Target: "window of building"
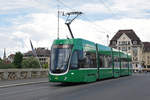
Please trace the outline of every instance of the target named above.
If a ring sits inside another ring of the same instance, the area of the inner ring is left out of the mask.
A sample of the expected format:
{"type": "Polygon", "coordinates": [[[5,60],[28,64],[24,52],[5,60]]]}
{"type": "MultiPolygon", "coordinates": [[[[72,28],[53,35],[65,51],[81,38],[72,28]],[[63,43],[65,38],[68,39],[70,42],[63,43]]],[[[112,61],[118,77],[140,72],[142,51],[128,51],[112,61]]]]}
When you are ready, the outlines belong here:
{"type": "Polygon", "coordinates": [[[147,58],[147,64],[150,64],[150,57],[148,55],[147,58]]]}
{"type": "Polygon", "coordinates": [[[129,61],[129,68],[132,68],[132,63],[133,62],[129,61]]]}
{"type": "Polygon", "coordinates": [[[123,41],[124,40],[127,38],[123,37],[123,41]]]}
{"type": "Polygon", "coordinates": [[[135,58],[138,54],[138,49],[137,48],[133,48],[133,55],[135,58]]]}
{"type": "Polygon", "coordinates": [[[133,44],[136,45],[137,43],[137,41],[133,41],[133,44]]]}
{"type": "Polygon", "coordinates": [[[128,50],[130,50],[130,47],[128,47],[128,50]]]}
{"type": "Polygon", "coordinates": [[[126,47],[122,47],[122,51],[127,51],[127,48],[126,47]]]}
{"type": "Polygon", "coordinates": [[[126,41],[122,41],[122,45],[126,44],[126,41]]]}
{"type": "Polygon", "coordinates": [[[128,41],[128,45],[130,45],[130,41],[128,41]]]}
{"type": "Polygon", "coordinates": [[[138,61],[138,58],[137,57],[133,57],[133,61],[138,61]]]}
{"type": "Polygon", "coordinates": [[[116,41],[113,41],[113,44],[116,45],[116,41]]]}

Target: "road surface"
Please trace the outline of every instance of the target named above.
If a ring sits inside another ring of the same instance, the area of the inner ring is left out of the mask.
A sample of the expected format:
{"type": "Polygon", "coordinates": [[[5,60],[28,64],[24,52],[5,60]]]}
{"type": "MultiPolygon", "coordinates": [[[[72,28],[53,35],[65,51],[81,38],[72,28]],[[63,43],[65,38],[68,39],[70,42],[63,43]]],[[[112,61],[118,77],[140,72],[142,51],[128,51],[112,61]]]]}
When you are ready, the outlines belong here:
{"type": "Polygon", "coordinates": [[[115,79],[112,79],[100,81],[92,83],[84,84],[68,84],[54,83],[44,82],[46,83],[32,84],[19,86],[15,86],[11,87],[0,88],[0,100],[150,100],[150,75],[149,73],[145,74],[141,73],[143,74],[135,74],[131,76],[123,77],[115,79]]]}

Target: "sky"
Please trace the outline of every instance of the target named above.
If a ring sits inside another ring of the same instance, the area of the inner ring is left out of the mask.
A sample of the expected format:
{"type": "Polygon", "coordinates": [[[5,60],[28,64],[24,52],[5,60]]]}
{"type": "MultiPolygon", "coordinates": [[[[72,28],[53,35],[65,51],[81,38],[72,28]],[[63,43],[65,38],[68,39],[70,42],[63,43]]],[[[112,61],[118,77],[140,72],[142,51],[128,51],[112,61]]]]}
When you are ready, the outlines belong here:
{"type": "MultiPolygon", "coordinates": [[[[0,41],[1,39],[0,46],[0,57],[3,57],[4,48],[6,48],[7,55],[20,51],[24,53],[31,50],[30,44],[30,40],[32,40],[33,45],[35,48],[40,47],[44,47],[50,49],[52,44],[53,40],[57,38],[57,12],[59,7],[60,12],[66,12],[64,13],[75,11],[80,11],[84,13],[72,22],[71,27],[75,38],[81,38],[89,40],[101,44],[108,45],[107,38],[107,33],[109,36],[109,40],[115,35],[118,30],[123,29],[133,29],[142,41],[150,41],[150,33],[149,35],[150,29],[150,0],[0,0],[0,41]]],[[[59,38],[67,38],[67,37],[71,38],[68,30],[65,24],[66,16],[60,16],[60,33],[59,38]]]]}

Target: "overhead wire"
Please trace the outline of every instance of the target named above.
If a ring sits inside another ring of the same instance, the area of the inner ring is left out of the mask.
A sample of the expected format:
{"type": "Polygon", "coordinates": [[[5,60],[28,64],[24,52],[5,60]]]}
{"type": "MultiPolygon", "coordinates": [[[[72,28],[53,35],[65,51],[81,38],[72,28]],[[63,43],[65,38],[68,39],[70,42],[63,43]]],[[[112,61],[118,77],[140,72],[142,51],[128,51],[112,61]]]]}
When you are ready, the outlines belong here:
{"type": "MultiPolygon", "coordinates": [[[[105,3],[104,0],[97,0],[100,1],[102,3],[104,3],[102,4],[106,7],[104,8],[108,8],[107,9],[112,15],[117,17],[118,15],[115,13],[114,12],[110,7],[110,6],[105,3]]],[[[125,25],[122,26],[126,26],[124,23],[121,23],[125,25]]]]}
{"type": "Polygon", "coordinates": [[[104,8],[107,8],[108,11],[111,12],[112,15],[116,16],[114,12],[112,10],[103,0],[98,0],[102,3],[104,3],[102,4],[106,7],[104,8]]]}
{"type": "Polygon", "coordinates": [[[67,8],[72,10],[73,11],[77,11],[66,4],[61,0],[56,0],[57,2],[63,5],[67,8]]]}
{"type": "MultiPolygon", "coordinates": [[[[96,23],[90,21],[92,20],[86,16],[83,17],[91,22],[90,23],[93,23],[91,24],[94,29],[95,27],[95,30],[102,33],[107,34],[106,32],[105,31],[109,32],[107,33],[110,34],[110,31],[107,30],[101,26],[96,24],[96,23]],[[104,31],[100,31],[99,28],[104,29],[102,30],[106,30],[104,31]]],[[[67,8],[73,11],[77,11],[76,10],[72,8],[61,0],[62,1],[58,0],[57,0],[58,2],[59,3],[63,5],[67,8]]],[[[85,15],[85,14],[84,13],[84,15],[85,15]]]]}

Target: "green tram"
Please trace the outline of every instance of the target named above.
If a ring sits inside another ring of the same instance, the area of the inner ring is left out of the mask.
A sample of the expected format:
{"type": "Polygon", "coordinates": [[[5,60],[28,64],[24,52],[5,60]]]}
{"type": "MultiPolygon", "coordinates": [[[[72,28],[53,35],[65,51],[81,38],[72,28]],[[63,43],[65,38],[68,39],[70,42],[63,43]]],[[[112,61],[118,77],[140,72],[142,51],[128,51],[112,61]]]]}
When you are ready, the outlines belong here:
{"type": "Polygon", "coordinates": [[[76,39],[60,39],[54,40],[51,50],[51,59],[49,75],[49,81],[52,82],[93,82],[97,80],[108,78],[117,78],[117,77],[130,75],[132,74],[131,57],[130,55],[124,52],[99,44],[86,40],[78,38],[76,39]]]}

